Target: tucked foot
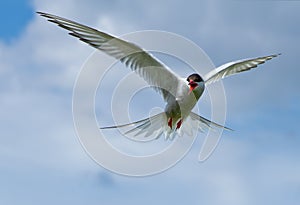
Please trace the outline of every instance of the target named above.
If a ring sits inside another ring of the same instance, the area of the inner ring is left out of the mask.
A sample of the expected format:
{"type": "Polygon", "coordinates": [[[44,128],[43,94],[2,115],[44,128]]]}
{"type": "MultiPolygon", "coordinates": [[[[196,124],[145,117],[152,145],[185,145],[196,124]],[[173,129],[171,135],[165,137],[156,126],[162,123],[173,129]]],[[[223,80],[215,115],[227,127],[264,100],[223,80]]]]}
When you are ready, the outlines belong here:
{"type": "Polygon", "coordinates": [[[181,127],[182,123],[182,119],[178,121],[177,124],[176,129],[179,129],[181,127]]]}
{"type": "Polygon", "coordinates": [[[172,118],[169,118],[168,122],[168,126],[172,129],[172,118]]]}

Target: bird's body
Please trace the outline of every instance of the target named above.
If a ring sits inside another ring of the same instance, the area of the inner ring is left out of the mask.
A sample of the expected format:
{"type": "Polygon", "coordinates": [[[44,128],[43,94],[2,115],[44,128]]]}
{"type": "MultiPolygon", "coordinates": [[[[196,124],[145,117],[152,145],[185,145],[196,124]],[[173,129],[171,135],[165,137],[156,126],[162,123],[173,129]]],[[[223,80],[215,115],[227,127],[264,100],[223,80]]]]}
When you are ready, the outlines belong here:
{"type": "Polygon", "coordinates": [[[37,13],[61,27],[70,31],[70,35],[74,36],[93,47],[119,60],[135,72],[157,91],[161,94],[166,103],[164,112],[139,121],[123,125],[119,125],[101,128],[103,129],[133,126],[135,127],[127,132],[136,132],[136,135],[144,134],[145,137],[154,134],[158,137],[164,133],[166,138],[173,138],[174,134],[189,120],[199,122],[199,130],[203,127],[212,127],[230,129],[213,122],[195,113],[191,112],[203,93],[207,85],[233,74],[249,70],[278,55],[272,55],[261,57],[230,62],[221,66],[210,72],[202,78],[199,74],[192,74],[185,79],[180,77],[165,65],[149,53],[141,48],[134,44],[97,30],[64,18],[46,13],[39,12],[37,13]]]}
{"type": "Polygon", "coordinates": [[[168,125],[172,130],[175,126],[177,130],[178,129],[179,129],[183,120],[187,118],[193,108],[203,93],[205,88],[204,82],[203,81],[198,83],[197,84],[193,90],[190,90],[190,86],[188,81],[184,80],[182,80],[178,85],[177,92],[175,97],[168,101],[165,107],[165,113],[168,119],[168,125]]]}

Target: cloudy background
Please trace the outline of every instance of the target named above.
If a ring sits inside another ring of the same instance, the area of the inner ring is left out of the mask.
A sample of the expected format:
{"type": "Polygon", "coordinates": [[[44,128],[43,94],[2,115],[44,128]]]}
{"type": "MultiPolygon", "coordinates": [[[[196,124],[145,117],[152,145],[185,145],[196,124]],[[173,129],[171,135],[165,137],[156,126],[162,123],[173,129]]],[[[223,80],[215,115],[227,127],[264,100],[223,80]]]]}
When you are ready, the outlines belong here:
{"type": "Polygon", "coordinates": [[[1,130],[0,145],[0,204],[7,204],[133,204],[243,204],[298,204],[300,199],[300,133],[298,127],[300,114],[299,69],[300,1],[147,1],[139,1],[57,0],[0,2],[0,20],[1,24],[0,37],[0,126],[1,130]],[[213,155],[206,161],[202,163],[196,161],[203,135],[199,135],[196,143],[187,157],[171,169],[161,174],[145,178],[125,177],[114,174],[97,165],[84,151],[74,131],[72,115],[72,89],[81,66],[93,51],[90,47],[69,36],[65,32],[36,15],[34,11],[43,11],[66,17],[116,35],[147,29],[170,31],[191,39],[205,51],[216,65],[232,60],[271,54],[281,52],[281,56],[261,66],[259,70],[246,73],[224,80],[227,99],[227,124],[237,131],[225,133],[213,155]]]}

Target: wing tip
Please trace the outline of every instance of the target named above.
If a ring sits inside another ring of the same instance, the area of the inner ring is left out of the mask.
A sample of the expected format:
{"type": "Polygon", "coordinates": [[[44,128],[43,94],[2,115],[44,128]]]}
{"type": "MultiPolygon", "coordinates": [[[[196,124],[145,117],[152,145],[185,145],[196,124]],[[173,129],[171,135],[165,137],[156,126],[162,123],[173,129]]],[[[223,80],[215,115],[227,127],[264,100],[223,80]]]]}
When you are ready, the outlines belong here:
{"type": "Polygon", "coordinates": [[[277,57],[283,54],[281,53],[277,53],[269,56],[272,58],[277,57]]]}
{"type": "Polygon", "coordinates": [[[39,11],[36,11],[37,14],[44,17],[48,17],[46,18],[53,16],[51,14],[39,11]]]}
{"type": "Polygon", "coordinates": [[[236,131],[228,127],[224,126],[223,129],[229,131],[234,131],[232,132],[236,131]]]}

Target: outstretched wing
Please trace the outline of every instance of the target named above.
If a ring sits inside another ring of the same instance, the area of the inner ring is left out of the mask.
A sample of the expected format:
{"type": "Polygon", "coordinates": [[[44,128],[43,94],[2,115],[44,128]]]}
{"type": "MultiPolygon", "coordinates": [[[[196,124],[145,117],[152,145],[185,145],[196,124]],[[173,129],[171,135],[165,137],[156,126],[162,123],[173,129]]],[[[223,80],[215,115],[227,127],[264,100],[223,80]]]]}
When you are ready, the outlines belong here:
{"type": "Polygon", "coordinates": [[[228,76],[241,72],[249,70],[256,67],[260,64],[262,64],[266,62],[266,61],[278,56],[279,54],[275,54],[273,55],[272,55],[261,57],[251,59],[247,59],[230,62],[220,66],[217,68],[208,73],[204,78],[205,82],[206,85],[217,81],[228,76]]]}
{"type": "Polygon", "coordinates": [[[171,96],[170,93],[175,96],[177,88],[179,84],[182,79],[161,62],[149,53],[145,51],[141,48],[134,44],[97,30],[92,28],[75,22],[61,17],[41,12],[36,12],[50,21],[65,29],[70,31],[69,34],[78,38],[82,41],[99,50],[100,50],[122,62],[129,67],[146,81],[147,83],[155,88],[155,90],[159,91],[162,95],[165,101],[169,101],[171,96]]]}

